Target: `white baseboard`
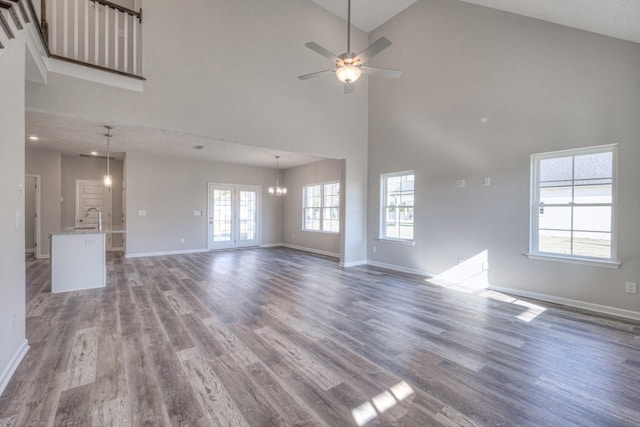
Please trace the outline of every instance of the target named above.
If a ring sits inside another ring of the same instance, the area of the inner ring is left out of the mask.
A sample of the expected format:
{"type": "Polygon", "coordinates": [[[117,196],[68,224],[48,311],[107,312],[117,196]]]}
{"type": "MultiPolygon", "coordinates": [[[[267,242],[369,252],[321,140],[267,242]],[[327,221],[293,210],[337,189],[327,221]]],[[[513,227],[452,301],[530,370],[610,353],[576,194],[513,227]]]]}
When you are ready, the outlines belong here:
{"type": "Polygon", "coordinates": [[[260,247],[263,248],[280,247],[284,246],[284,244],[282,243],[271,243],[267,244],[261,244],[260,247]]]}
{"type": "Polygon", "coordinates": [[[0,395],[2,395],[12,376],[26,354],[29,349],[28,341],[25,339],[5,369],[0,377],[0,395]]]}
{"type": "Polygon", "coordinates": [[[292,249],[308,252],[327,256],[335,258],[340,258],[339,254],[327,251],[310,248],[283,243],[281,246],[286,247],[292,249]]]}
{"type": "Polygon", "coordinates": [[[412,274],[429,277],[433,277],[437,275],[436,274],[422,270],[405,267],[392,264],[390,264],[369,260],[366,262],[368,266],[369,265],[376,267],[402,272],[412,274]]]}
{"type": "Polygon", "coordinates": [[[340,266],[344,268],[354,267],[363,265],[367,265],[367,261],[365,260],[360,260],[356,261],[353,261],[345,263],[344,262],[340,262],[340,266]]]}
{"type": "Polygon", "coordinates": [[[634,311],[577,300],[560,297],[539,293],[509,288],[493,286],[489,285],[489,289],[499,292],[516,296],[538,300],[545,302],[553,303],[586,310],[599,313],[620,317],[636,320],[640,320],[640,312],[634,311]]]}
{"type": "Polygon", "coordinates": [[[125,258],[152,257],[157,256],[176,255],[198,253],[207,252],[210,250],[205,248],[205,249],[180,250],[172,251],[147,252],[143,253],[126,253],[125,258]]]}

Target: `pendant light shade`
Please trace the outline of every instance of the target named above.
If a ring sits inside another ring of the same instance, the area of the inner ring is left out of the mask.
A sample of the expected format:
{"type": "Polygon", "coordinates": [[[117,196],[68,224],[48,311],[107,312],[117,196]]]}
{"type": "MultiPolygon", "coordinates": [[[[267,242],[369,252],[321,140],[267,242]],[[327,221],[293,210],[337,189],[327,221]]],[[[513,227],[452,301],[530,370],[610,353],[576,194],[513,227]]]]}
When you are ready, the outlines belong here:
{"type": "Polygon", "coordinates": [[[276,160],[276,167],[277,171],[276,176],[276,183],[275,187],[271,186],[272,187],[268,187],[268,194],[272,196],[285,196],[287,193],[287,188],[285,187],[280,187],[279,184],[279,160],[280,156],[275,156],[276,160]]]}
{"type": "Polygon", "coordinates": [[[105,187],[111,187],[113,183],[113,181],[112,177],[110,173],[110,145],[111,131],[112,127],[108,125],[106,125],[107,133],[104,135],[107,136],[107,168],[106,173],[103,177],[103,182],[105,187]]]}

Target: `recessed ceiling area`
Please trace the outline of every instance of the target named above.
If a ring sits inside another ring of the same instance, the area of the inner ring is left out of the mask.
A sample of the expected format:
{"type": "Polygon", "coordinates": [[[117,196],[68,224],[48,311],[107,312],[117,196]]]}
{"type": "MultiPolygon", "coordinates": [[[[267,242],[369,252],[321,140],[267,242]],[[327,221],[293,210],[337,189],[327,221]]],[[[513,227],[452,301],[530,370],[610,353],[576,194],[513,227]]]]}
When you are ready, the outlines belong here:
{"type": "MultiPolygon", "coordinates": [[[[447,0],[451,1],[459,1],[500,10],[604,35],[634,42],[640,43],[640,0],[484,0],[447,0]]],[[[352,24],[368,33],[401,12],[418,0],[352,0],[352,24]]],[[[347,0],[312,0],[318,5],[346,20],[347,16],[347,0]]]]}
{"type": "MultiPolygon", "coordinates": [[[[259,167],[275,168],[275,155],[281,156],[279,164],[282,170],[322,160],[324,157],[281,151],[173,131],[126,126],[110,123],[112,125],[111,152],[112,156],[122,158],[124,152],[135,151],[216,162],[238,164],[259,167]],[[202,149],[194,149],[193,146],[202,146],[202,149]]],[[[64,154],[75,155],[83,154],[88,155],[93,151],[102,156],[106,155],[106,140],[104,123],[68,117],[63,117],[37,112],[27,111],[25,119],[26,123],[26,143],[28,147],[58,151],[64,154]],[[28,139],[30,135],[38,136],[38,141],[28,139]]]]}

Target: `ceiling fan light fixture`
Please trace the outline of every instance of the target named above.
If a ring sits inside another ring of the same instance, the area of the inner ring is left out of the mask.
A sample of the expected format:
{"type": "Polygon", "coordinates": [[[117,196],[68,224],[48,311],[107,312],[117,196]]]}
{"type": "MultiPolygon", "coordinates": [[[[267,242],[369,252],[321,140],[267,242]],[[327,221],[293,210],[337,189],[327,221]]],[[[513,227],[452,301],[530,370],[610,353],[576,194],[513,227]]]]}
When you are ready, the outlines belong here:
{"type": "Polygon", "coordinates": [[[360,68],[352,65],[346,65],[339,67],[336,71],[336,75],[339,80],[344,83],[353,83],[359,79],[362,72],[360,68]]]}

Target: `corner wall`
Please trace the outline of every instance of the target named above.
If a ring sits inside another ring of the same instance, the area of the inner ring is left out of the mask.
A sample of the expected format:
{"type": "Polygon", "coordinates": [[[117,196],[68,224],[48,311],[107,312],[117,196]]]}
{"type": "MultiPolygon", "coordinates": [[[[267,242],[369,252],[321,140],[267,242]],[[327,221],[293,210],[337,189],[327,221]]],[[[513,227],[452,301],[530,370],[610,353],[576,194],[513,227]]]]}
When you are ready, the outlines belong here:
{"type": "MultiPolygon", "coordinates": [[[[343,182],[342,172],[343,168],[343,160],[324,160],[284,171],[284,182],[287,187],[288,193],[284,199],[283,230],[283,243],[294,246],[326,254],[339,256],[340,250],[340,234],[306,231],[302,229],[303,214],[302,210],[303,188],[306,185],[324,183],[332,181],[343,182]]],[[[341,185],[341,189],[345,186],[341,185]]]]}
{"type": "Polygon", "coordinates": [[[624,281],[640,282],[640,188],[640,45],[461,2],[445,0],[425,0],[416,3],[371,34],[371,41],[384,34],[395,46],[376,57],[380,64],[395,64],[404,71],[401,79],[370,79],[369,136],[368,259],[404,268],[439,274],[457,265],[458,258],[467,259],[488,250],[489,284],[516,292],[553,297],[556,301],[584,303],[592,308],[610,307],[640,316],[640,295],[625,294],[624,281]],[[624,265],[615,269],[528,259],[530,200],[530,154],[613,143],[619,144],[618,229],[618,256],[624,265]],[[380,174],[408,170],[416,170],[415,246],[378,241],[380,174]],[[455,189],[453,180],[466,178],[466,188],[455,189]],[[492,186],[483,186],[483,176],[491,176],[492,186]]]}
{"type": "Polygon", "coordinates": [[[2,202],[0,206],[0,284],[0,394],[3,390],[28,347],[26,339],[25,322],[25,265],[24,192],[20,198],[19,185],[25,186],[25,160],[24,156],[25,132],[25,45],[22,33],[8,43],[7,50],[0,57],[0,68],[2,75],[0,82],[0,93],[2,97],[0,104],[0,195],[2,202]]]}

